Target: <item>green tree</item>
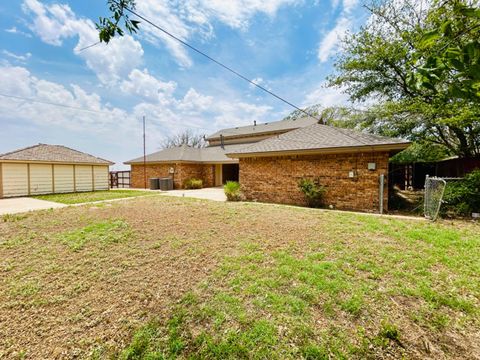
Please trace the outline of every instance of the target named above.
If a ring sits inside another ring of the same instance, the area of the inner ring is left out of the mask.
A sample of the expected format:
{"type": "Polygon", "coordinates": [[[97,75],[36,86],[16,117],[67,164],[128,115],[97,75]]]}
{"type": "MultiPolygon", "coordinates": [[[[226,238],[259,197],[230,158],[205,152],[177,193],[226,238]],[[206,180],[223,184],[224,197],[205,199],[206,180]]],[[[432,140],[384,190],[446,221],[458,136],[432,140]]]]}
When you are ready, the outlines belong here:
{"type": "Polygon", "coordinates": [[[479,3],[472,2],[468,4],[460,1],[453,1],[446,3],[430,14],[427,25],[421,32],[420,51],[416,53],[413,60],[412,69],[409,75],[417,87],[432,91],[433,94],[445,93],[449,98],[462,99],[479,103],[480,97],[480,9],[473,7],[479,3]]]}
{"type": "Polygon", "coordinates": [[[344,51],[335,64],[336,73],[329,78],[329,86],[344,86],[352,101],[369,101],[375,104],[366,110],[355,112],[352,122],[370,131],[389,136],[401,136],[423,144],[436,144],[444,147],[448,154],[463,156],[480,156],[480,97],[478,91],[479,42],[480,34],[478,11],[478,1],[454,0],[438,1],[420,1],[406,0],[401,2],[390,0],[369,5],[372,16],[365,26],[357,33],[349,35],[344,39],[344,51]]]}
{"type": "Polygon", "coordinates": [[[107,3],[111,15],[108,17],[100,17],[98,23],[96,23],[96,27],[99,32],[99,38],[100,42],[109,43],[111,39],[117,35],[119,36],[123,36],[125,31],[121,25],[123,20],[123,27],[130,33],[136,33],[140,22],[136,20],[131,20],[128,14],[128,9],[134,10],[136,5],[136,0],[108,0],[107,3]]]}

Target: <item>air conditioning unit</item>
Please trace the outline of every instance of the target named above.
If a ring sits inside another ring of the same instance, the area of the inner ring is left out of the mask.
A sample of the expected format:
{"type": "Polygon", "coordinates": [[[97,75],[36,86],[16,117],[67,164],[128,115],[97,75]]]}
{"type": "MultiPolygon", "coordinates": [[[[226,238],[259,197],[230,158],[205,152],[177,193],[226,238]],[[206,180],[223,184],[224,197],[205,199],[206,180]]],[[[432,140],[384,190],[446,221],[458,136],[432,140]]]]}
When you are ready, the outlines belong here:
{"type": "Polygon", "coordinates": [[[159,186],[160,190],[164,191],[173,190],[173,179],[169,177],[164,177],[166,178],[160,178],[159,181],[159,186]]]}

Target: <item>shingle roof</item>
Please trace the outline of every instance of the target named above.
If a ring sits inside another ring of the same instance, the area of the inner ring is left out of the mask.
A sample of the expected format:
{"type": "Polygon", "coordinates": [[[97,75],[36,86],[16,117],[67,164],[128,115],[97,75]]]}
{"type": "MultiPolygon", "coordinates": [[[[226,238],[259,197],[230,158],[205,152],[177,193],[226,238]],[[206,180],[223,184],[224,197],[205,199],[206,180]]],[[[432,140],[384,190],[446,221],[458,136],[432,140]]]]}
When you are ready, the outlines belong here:
{"type": "Polygon", "coordinates": [[[354,147],[367,147],[384,146],[394,148],[405,148],[411,143],[402,139],[391,138],[370,134],[360,132],[348,129],[338,128],[320,124],[316,124],[295,130],[270,138],[264,140],[227,154],[232,157],[236,155],[247,154],[277,152],[281,152],[285,151],[290,152],[309,150],[319,150],[336,149],[354,147]]]}
{"type": "Polygon", "coordinates": [[[221,134],[226,137],[254,135],[279,131],[285,131],[292,130],[303,127],[318,123],[317,119],[310,117],[303,117],[295,120],[291,119],[287,119],[273,122],[269,123],[265,123],[232,128],[222,129],[211,135],[206,140],[211,140],[219,138],[221,134]]]}
{"type": "MultiPolygon", "coordinates": [[[[213,146],[202,148],[195,148],[185,145],[164,149],[146,156],[146,162],[148,163],[181,161],[210,163],[221,162],[232,162],[233,160],[225,155],[228,152],[236,151],[246,146],[245,144],[234,145],[226,145],[222,148],[221,146],[213,146]]],[[[143,157],[139,157],[125,162],[125,164],[143,164],[143,157]]]]}
{"type": "Polygon", "coordinates": [[[114,164],[113,162],[85,153],[60,145],[37,144],[39,145],[36,145],[20,149],[6,153],[0,155],[0,161],[6,160],[30,161],[35,162],[58,162],[65,163],[102,164],[109,165],[114,164]]]}

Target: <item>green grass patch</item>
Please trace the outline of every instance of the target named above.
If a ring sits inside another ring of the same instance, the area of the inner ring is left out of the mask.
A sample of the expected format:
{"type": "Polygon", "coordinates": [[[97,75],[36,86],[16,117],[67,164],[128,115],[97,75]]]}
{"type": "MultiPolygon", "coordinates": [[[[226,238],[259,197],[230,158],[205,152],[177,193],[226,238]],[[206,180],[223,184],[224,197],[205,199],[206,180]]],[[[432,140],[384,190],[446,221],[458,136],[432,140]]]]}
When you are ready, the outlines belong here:
{"type": "Polygon", "coordinates": [[[1,218],[3,222],[15,222],[23,220],[27,218],[28,216],[28,214],[5,214],[0,217],[1,218]]]}
{"type": "Polygon", "coordinates": [[[477,254],[480,247],[480,236],[464,229],[426,222],[410,222],[347,214],[328,214],[332,219],[317,230],[323,232],[322,241],[317,242],[313,236],[308,246],[293,243],[281,250],[262,245],[258,238],[243,239],[240,253],[233,256],[226,256],[214,275],[199,288],[196,296],[189,295],[174,310],[170,321],[152,323],[139,329],[129,347],[121,354],[125,359],[182,358],[236,359],[241,358],[260,359],[264,358],[287,359],[375,358],[387,348],[401,358],[404,354],[403,333],[411,331],[386,318],[406,315],[398,310],[399,305],[393,298],[398,297],[419,305],[412,307],[408,304],[403,309],[415,323],[428,331],[444,331],[454,325],[450,314],[455,313],[466,322],[479,322],[478,299],[470,294],[480,295],[480,289],[477,282],[469,281],[480,264],[477,254]]]}
{"type": "MultiPolygon", "coordinates": [[[[56,316],[43,318],[45,338],[55,339],[55,348],[66,348],[65,357],[143,359],[299,359],[454,358],[478,358],[478,330],[480,326],[480,231],[477,223],[455,221],[434,223],[282,206],[272,206],[243,203],[222,203],[157,196],[93,209],[93,206],[71,207],[58,211],[29,214],[25,219],[10,218],[0,222],[0,278],[0,297],[8,300],[0,310],[0,315],[9,320],[10,331],[5,334],[18,351],[34,337],[24,331],[27,317],[36,323],[47,311],[56,316]],[[92,329],[79,336],[74,330],[79,328],[92,329]],[[59,324],[70,322],[73,327],[58,329],[59,324]],[[110,311],[123,308],[128,301],[128,311],[110,311]],[[25,332],[24,341],[17,340],[25,332]]],[[[51,353],[39,343],[28,350],[45,358],[51,353]]]]}
{"type": "Polygon", "coordinates": [[[116,199],[142,196],[149,195],[156,195],[156,193],[147,191],[129,190],[109,190],[105,191],[85,192],[72,193],[60,194],[51,194],[45,195],[33,196],[33,198],[60,203],[67,204],[75,204],[92,202],[99,201],[116,199]]]}
{"type": "Polygon", "coordinates": [[[32,297],[38,293],[41,289],[40,285],[35,281],[27,280],[29,281],[23,281],[15,282],[11,284],[10,293],[11,296],[16,297],[28,298],[32,297]]]}
{"type": "Polygon", "coordinates": [[[117,243],[125,241],[129,239],[134,235],[129,225],[124,220],[112,220],[110,221],[102,221],[93,223],[79,229],[59,234],[58,239],[67,245],[72,251],[78,251],[84,248],[89,243],[95,243],[103,246],[117,243]]]}

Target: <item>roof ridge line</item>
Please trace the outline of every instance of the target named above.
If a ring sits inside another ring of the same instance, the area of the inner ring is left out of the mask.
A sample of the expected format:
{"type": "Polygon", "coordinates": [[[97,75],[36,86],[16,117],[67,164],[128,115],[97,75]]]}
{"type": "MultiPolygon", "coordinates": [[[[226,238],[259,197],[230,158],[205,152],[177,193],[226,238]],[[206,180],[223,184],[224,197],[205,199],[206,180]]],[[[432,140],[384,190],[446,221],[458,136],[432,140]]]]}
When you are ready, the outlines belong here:
{"type": "MultiPolygon", "coordinates": [[[[207,139],[217,139],[220,135],[229,136],[243,136],[246,134],[242,133],[239,134],[235,131],[238,130],[253,128],[257,129],[267,125],[275,125],[281,123],[290,123],[294,124],[297,123],[301,123],[302,120],[309,119],[316,121],[318,124],[318,120],[311,116],[304,116],[299,118],[293,119],[285,119],[268,122],[261,123],[254,125],[255,124],[250,124],[237,127],[233,127],[221,129],[208,136],[207,139]],[[214,138],[213,135],[217,135],[214,138]]],[[[267,130],[262,132],[273,132],[281,130],[295,130],[295,128],[283,128],[285,129],[267,130]]],[[[259,129],[258,133],[261,133],[263,129],[259,129]]],[[[253,131],[251,134],[255,134],[253,131]]]]}
{"type": "Polygon", "coordinates": [[[11,151],[4,153],[0,154],[0,158],[4,156],[29,149],[40,146],[41,145],[46,145],[48,144],[37,143],[39,144],[29,146],[22,148],[11,151]]]}
{"type": "MultiPolygon", "coordinates": [[[[115,162],[95,156],[91,154],[68,147],[64,145],[54,144],[50,144],[38,143],[38,144],[18,149],[2,154],[0,154],[0,160],[9,160],[22,159],[14,156],[18,153],[20,157],[23,152],[28,151],[36,148],[43,147],[51,150],[46,150],[48,152],[61,154],[61,149],[67,150],[75,154],[75,156],[85,157],[92,158],[88,160],[93,163],[101,162],[106,163],[113,165],[115,162]],[[12,157],[13,155],[13,159],[8,159],[8,157],[12,157]],[[97,161],[92,161],[96,159],[97,161]]],[[[36,161],[41,161],[39,160],[33,160],[36,161]]],[[[56,159],[52,161],[57,161],[56,159]]]]}
{"type": "MultiPolygon", "coordinates": [[[[319,141],[316,141],[315,134],[321,134],[322,137],[340,137],[334,142],[333,146],[337,147],[340,143],[350,144],[344,146],[349,147],[360,146],[372,149],[379,145],[391,145],[411,143],[403,139],[374,135],[369,139],[369,134],[357,130],[341,128],[329,125],[315,123],[308,126],[295,129],[257,142],[238,151],[231,152],[226,154],[245,153],[256,152],[257,148],[262,149],[257,152],[269,152],[274,150],[266,150],[268,147],[273,148],[278,148],[278,151],[286,151],[283,144],[292,144],[299,147],[313,148],[317,146],[319,141]],[[312,130],[313,137],[307,136],[312,130]],[[305,136],[307,139],[303,139],[305,136]]],[[[328,138],[321,141],[329,143],[328,138]]]]}
{"type": "Polygon", "coordinates": [[[42,145],[53,146],[57,146],[65,148],[75,152],[91,156],[97,159],[111,163],[111,161],[109,160],[104,159],[96,156],[89,153],[88,153],[74,149],[64,145],[54,145],[44,144],[42,145]]]}

